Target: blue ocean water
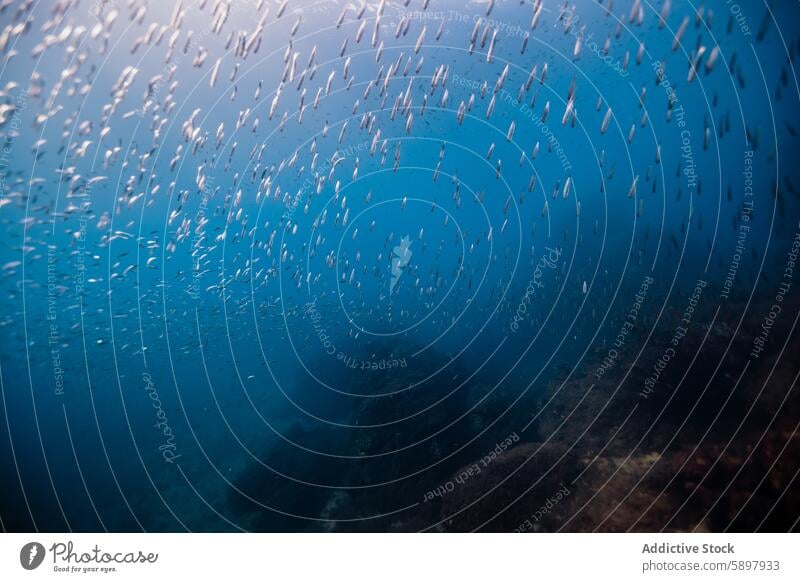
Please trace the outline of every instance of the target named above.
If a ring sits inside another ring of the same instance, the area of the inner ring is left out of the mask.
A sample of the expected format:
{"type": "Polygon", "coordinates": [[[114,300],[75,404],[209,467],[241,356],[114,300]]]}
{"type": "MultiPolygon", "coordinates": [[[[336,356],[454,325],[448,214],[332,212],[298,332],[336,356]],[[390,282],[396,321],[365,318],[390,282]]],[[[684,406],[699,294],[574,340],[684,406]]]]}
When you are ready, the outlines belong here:
{"type": "MultiPolygon", "coordinates": [[[[667,343],[691,304],[686,336],[698,342],[767,314],[785,277],[798,229],[797,170],[797,5],[785,2],[614,2],[465,2],[442,0],[351,3],[334,1],[33,3],[2,10],[3,200],[1,356],[3,527],[12,530],[447,530],[449,518],[486,492],[459,489],[466,499],[428,495],[508,439],[530,443],[554,438],[539,425],[570,417],[551,396],[553,382],[567,395],[585,373],[596,379],[645,367],[637,357],[661,336],[667,343]]],[[[593,404],[597,416],[616,410],[624,420],[630,409],[611,398],[593,404]]],[[[721,376],[730,364],[709,348],[721,376]]],[[[511,501],[492,492],[500,516],[511,501]]],[[[674,373],[690,369],[688,358],[672,365],[674,373]]],[[[589,422],[577,432],[599,435],[589,422]]]]}

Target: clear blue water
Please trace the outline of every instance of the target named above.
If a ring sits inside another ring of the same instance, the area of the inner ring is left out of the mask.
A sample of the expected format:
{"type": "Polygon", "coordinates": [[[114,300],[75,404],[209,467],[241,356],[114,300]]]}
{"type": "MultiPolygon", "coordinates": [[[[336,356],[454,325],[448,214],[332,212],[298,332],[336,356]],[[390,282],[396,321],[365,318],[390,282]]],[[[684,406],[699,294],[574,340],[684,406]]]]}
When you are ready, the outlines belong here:
{"type": "MultiPolygon", "coordinates": [[[[594,370],[613,347],[645,280],[653,279],[625,346],[634,352],[655,334],[670,332],[699,279],[707,282],[691,334],[701,334],[720,304],[731,328],[749,307],[773,299],[798,227],[797,108],[797,4],[705,2],[701,19],[692,3],[675,0],[662,28],[658,16],[664,3],[643,3],[641,24],[631,1],[616,2],[609,17],[602,2],[579,0],[567,12],[548,0],[533,31],[531,2],[499,1],[490,14],[486,41],[469,50],[471,32],[487,3],[438,1],[387,2],[379,27],[380,63],[371,44],[378,1],[358,21],[354,4],[336,27],[344,3],[291,1],[278,19],[278,3],[233,2],[221,33],[210,31],[215,3],[184,2],[185,14],[169,60],[173,3],[82,3],[61,13],[51,1],[2,11],[0,22],[9,34],[2,61],[3,103],[14,105],[0,129],[4,133],[0,358],[4,414],[1,517],[5,528],[62,530],[421,529],[441,521],[424,504],[425,494],[512,433],[534,442],[546,386],[579,370],[594,370]],[[262,36],[242,59],[234,31],[251,36],[269,5],[262,36]],[[689,62],[700,46],[706,47],[695,80],[688,82],[689,62]],[[92,28],[117,9],[118,19],[92,39],[92,28]],[[407,262],[392,266],[403,237],[409,237],[407,262]],[[685,15],[691,19],[675,51],[672,41],[685,15]],[[473,94],[474,104],[459,124],[458,110],[473,94]],[[609,106],[613,112],[606,133],[600,128],[609,106]],[[414,48],[423,25],[427,30],[418,54],[414,48]],[[563,117],[572,93],[575,116],[563,117]],[[517,99],[535,65],[536,77],[517,99]],[[406,17],[408,33],[393,34],[406,17]],[[286,75],[272,118],[269,110],[286,75]],[[314,73],[306,66],[315,46],[314,73]],[[492,63],[486,60],[495,28],[492,63]],[[216,85],[209,82],[221,57],[216,85]],[[494,90],[507,64],[503,88],[494,90]]],[[[625,356],[614,367],[635,366],[625,356]]]]}

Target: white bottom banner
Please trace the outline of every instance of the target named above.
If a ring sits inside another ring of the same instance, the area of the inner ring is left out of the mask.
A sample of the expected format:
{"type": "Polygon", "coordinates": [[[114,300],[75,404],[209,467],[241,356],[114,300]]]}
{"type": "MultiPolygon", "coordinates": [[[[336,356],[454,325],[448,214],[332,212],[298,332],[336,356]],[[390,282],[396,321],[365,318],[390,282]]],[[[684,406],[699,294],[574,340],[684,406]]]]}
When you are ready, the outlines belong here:
{"type": "Polygon", "coordinates": [[[599,579],[616,581],[658,579],[703,580],[800,580],[798,565],[799,537],[791,534],[480,534],[66,534],[3,534],[0,538],[0,580],[66,579],[169,580],[195,573],[203,579],[220,575],[232,580],[315,580],[354,582],[429,580],[540,580],[549,575],[559,580],[599,579]]]}

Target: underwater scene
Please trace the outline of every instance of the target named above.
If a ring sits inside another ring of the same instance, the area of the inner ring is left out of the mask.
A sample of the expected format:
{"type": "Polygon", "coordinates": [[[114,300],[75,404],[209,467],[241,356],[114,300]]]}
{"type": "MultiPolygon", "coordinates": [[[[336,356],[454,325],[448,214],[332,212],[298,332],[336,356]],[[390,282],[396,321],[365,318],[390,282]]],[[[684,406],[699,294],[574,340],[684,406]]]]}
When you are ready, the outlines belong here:
{"type": "Polygon", "coordinates": [[[797,531],[800,518],[800,332],[800,83],[794,59],[800,57],[800,4],[787,0],[4,0],[0,6],[0,524],[7,532],[692,532],[797,531]]]}

